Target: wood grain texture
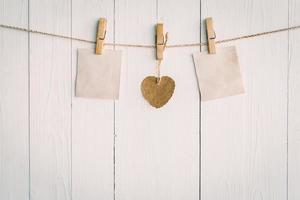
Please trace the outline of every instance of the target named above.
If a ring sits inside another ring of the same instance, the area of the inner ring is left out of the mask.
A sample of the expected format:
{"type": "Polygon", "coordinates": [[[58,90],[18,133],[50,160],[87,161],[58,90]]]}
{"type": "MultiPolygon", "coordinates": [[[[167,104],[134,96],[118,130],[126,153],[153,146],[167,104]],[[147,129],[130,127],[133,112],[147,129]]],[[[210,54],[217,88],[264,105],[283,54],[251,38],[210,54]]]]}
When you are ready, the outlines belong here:
{"type": "MultiPolygon", "coordinates": [[[[153,199],[160,195],[159,191],[155,191],[154,185],[157,181],[155,177],[151,177],[158,164],[147,157],[152,157],[154,147],[153,142],[148,139],[155,136],[148,133],[154,130],[151,128],[152,120],[145,111],[149,109],[148,103],[144,100],[140,91],[140,85],[144,77],[155,72],[155,49],[117,48],[122,50],[122,59],[121,80],[119,101],[116,105],[116,174],[115,182],[116,184],[116,199],[132,200],[135,199],[153,199]],[[149,146],[145,147],[145,141],[148,141],[149,146]],[[149,153],[144,149],[149,148],[149,153]],[[146,171],[150,173],[149,175],[145,174],[146,171]],[[148,127],[144,130],[145,125],[148,127]]],[[[131,1],[116,1],[116,42],[132,43],[155,44],[154,40],[156,19],[156,6],[154,1],[149,0],[142,2],[137,0],[131,1]],[[139,18],[143,15],[143,19],[139,18]]]]}
{"type": "Polygon", "coordinates": [[[281,47],[286,45],[286,34],[279,34],[272,37],[265,37],[247,41],[243,41],[236,43],[238,50],[241,65],[246,88],[246,94],[203,103],[201,117],[202,136],[201,151],[202,162],[201,171],[202,191],[201,195],[203,199],[286,199],[286,193],[286,100],[286,76],[287,64],[286,59],[287,53],[287,49],[281,47]],[[261,59],[254,59],[261,56],[261,59]]]}
{"type": "MultiPolygon", "coordinates": [[[[236,0],[226,0],[222,1],[212,0],[201,0],[201,16],[203,20],[207,17],[213,17],[214,23],[214,27],[216,34],[216,40],[226,39],[243,35],[251,34],[283,28],[288,26],[287,19],[288,1],[276,0],[242,0],[244,1],[236,0]]],[[[205,28],[202,28],[202,39],[206,38],[205,28]]]]}
{"type": "Polygon", "coordinates": [[[71,196],[71,117],[71,66],[70,41],[62,39],[55,39],[43,36],[32,35],[30,39],[30,94],[31,98],[30,105],[30,129],[31,131],[30,144],[31,189],[31,196],[32,200],[45,199],[69,200],[71,196]]]}
{"type": "MultiPolygon", "coordinates": [[[[113,154],[114,122],[114,103],[112,100],[88,99],[75,97],[73,92],[72,102],[72,176],[73,198],[74,200],[95,199],[113,199],[113,190],[114,186],[113,171],[114,169],[113,154]]],[[[77,60],[77,48],[95,48],[95,45],[88,45],[77,42],[73,42],[73,51],[72,55],[73,59],[73,88],[75,83],[77,60]]],[[[72,92],[76,91],[74,87],[72,92]]]]}
{"type": "Polygon", "coordinates": [[[29,133],[28,124],[28,58],[28,34],[16,31],[7,30],[1,28],[0,31],[0,199],[11,200],[29,200],[29,156],[28,137],[29,133]]]}
{"type": "MultiPolygon", "coordinates": [[[[286,185],[287,168],[286,164],[287,160],[286,143],[287,117],[286,113],[287,105],[286,99],[287,93],[287,32],[275,34],[225,44],[229,45],[236,44],[246,89],[246,95],[236,96],[203,103],[201,107],[201,148],[201,171],[202,199],[286,199],[287,194],[286,185]]],[[[217,40],[255,32],[259,32],[287,26],[287,2],[279,1],[232,1],[229,5],[227,1],[210,1],[202,0],[202,19],[213,15],[217,40]]],[[[216,45],[216,53],[220,45],[216,45]]]]}
{"type": "MultiPolygon", "coordinates": [[[[115,31],[115,35],[116,43],[127,43],[132,44],[130,43],[148,44],[155,45],[155,35],[156,13],[156,5],[155,1],[151,0],[146,0],[142,2],[137,0],[124,1],[120,0],[116,0],[116,7],[115,20],[116,24],[115,31]]],[[[153,54],[153,58],[155,58],[155,54],[153,54]]]]}
{"type": "Polygon", "coordinates": [[[30,28],[34,30],[61,35],[70,36],[71,30],[70,26],[71,24],[71,0],[30,0],[30,15],[29,13],[30,19],[30,28]]]}
{"type": "MultiPolygon", "coordinates": [[[[29,200],[29,131],[28,80],[28,34],[22,32],[0,28],[0,199],[11,200],[29,200]]],[[[21,0],[0,0],[0,23],[28,28],[28,2],[21,0]]]]}
{"type": "MultiPolygon", "coordinates": [[[[61,39],[40,35],[30,34],[30,135],[30,167],[31,199],[34,200],[54,200],[67,200],[71,199],[71,76],[71,40],[61,39]]],[[[47,32],[65,35],[70,35],[71,31],[71,19],[70,10],[71,2],[68,0],[58,1],[34,0],[30,2],[30,28],[47,32]]]]}
{"type": "MultiPolygon", "coordinates": [[[[191,53],[200,48],[166,48],[161,74],[174,78],[176,85],[174,95],[166,105],[160,109],[152,108],[143,98],[140,89],[141,82],[146,76],[156,75],[155,49],[120,48],[123,52],[122,72],[119,101],[95,100],[74,97],[77,60],[77,48],[96,48],[91,44],[20,32],[0,28],[0,200],[83,200],[87,199],[124,200],[196,199],[211,200],[248,200],[252,199],[293,200],[300,199],[299,184],[300,176],[299,91],[300,87],[299,74],[300,31],[296,30],[228,43],[223,46],[236,45],[246,88],[246,94],[202,103],[200,112],[199,97],[191,53]],[[201,126],[201,174],[199,172],[199,130],[201,126]],[[201,187],[199,181],[201,175],[201,187]]],[[[0,23],[27,28],[29,15],[31,29],[96,41],[97,22],[100,16],[107,18],[107,32],[105,42],[136,44],[154,44],[155,26],[156,22],[163,22],[165,31],[169,33],[168,44],[198,43],[200,38],[200,24],[206,17],[213,16],[217,40],[299,25],[300,0],[224,0],[188,0],[184,1],[164,0],[88,0],[0,0],[0,23]]],[[[201,43],[206,41],[204,23],[201,23],[201,43]]],[[[216,53],[221,45],[216,44],[216,53]]]]}
{"type": "MultiPolygon", "coordinates": [[[[300,123],[299,119],[300,111],[300,92],[300,83],[299,79],[300,71],[299,64],[300,66],[300,59],[299,55],[300,49],[300,30],[289,31],[289,92],[288,101],[289,105],[288,110],[288,200],[296,200],[300,199],[300,193],[299,189],[300,181],[300,175],[299,171],[300,167],[300,123]]],[[[300,25],[300,1],[296,0],[289,0],[289,25],[291,26],[300,25]]]]}
{"type": "Polygon", "coordinates": [[[82,38],[87,40],[96,41],[97,26],[97,22],[101,16],[107,19],[107,29],[105,42],[113,43],[114,29],[114,1],[110,0],[91,0],[87,1],[81,0],[72,0],[72,36],[76,38],[82,38]]]}
{"type": "MultiPolygon", "coordinates": [[[[72,189],[73,193],[72,196],[73,200],[86,200],[84,199],[95,200],[102,199],[109,200],[113,200],[114,191],[114,178],[113,174],[114,166],[113,154],[114,142],[114,103],[112,100],[90,99],[79,98],[75,97],[75,83],[77,67],[77,48],[88,48],[95,49],[95,45],[78,42],[72,42],[72,72],[73,76],[72,89],[73,94],[72,97],[72,189]]],[[[72,0],[72,36],[96,41],[97,23],[100,16],[107,19],[106,35],[105,42],[112,42],[114,35],[114,16],[113,1],[109,0],[96,1],[72,0]],[[90,13],[84,16],[83,13],[90,13]]],[[[108,47],[104,46],[104,52],[108,47]]]]}
{"type": "Polygon", "coordinates": [[[177,1],[171,0],[159,0],[157,7],[157,14],[158,12],[157,21],[163,21],[165,26],[165,31],[170,33],[169,35],[168,44],[198,43],[200,39],[200,1],[193,0],[181,1],[175,0],[177,1]]]}
{"type": "MultiPolygon", "coordinates": [[[[155,75],[156,70],[155,49],[122,48],[124,57],[122,71],[120,100],[118,105],[116,127],[117,125],[116,150],[116,199],[157,199],[198,199],[199,195],[199,145],[198,134],[199,116],[197,84],[191,55],[191,51],[197,51],[199,48],[169,49],[165,51],[162,67],[162,75],[168,75],[176,81],[176,87],[173,96],[165,106],[159,109],[152,108],[143,97],[140,91],[140,85],[145,76],[155,75]]],[[[171,23],[174,14],[168,11],[170,5],[178,10],[182,3],[178,2],[166,4],[158,2],[159,12],[155,1],[135,1],[127,2],[119,1],[116,7],[116,42],[154,44],[156,19],[164,18],[165,31],[169,31],[173,43],[177,43],[178,35],[190,34],[185,30],[192,30],[198,33],[192,40],[199,41],[199,31],[194,25],[200,18],[191,19],[191,16],[199,15],[198,1],[188,1],[187,5],[193,4],[194,8],[188,12],[180,13],[183,18],[189,18],[194,21],[186,25],[187,29],[182,29],[181,24],[171,23]]]]}
{"type": "Polygon", "coordinates": [[[27,28],[28,24],[28,0],[0,0],[0,23],[2,23],[13,26],[18,26],[23,28],[27,28]]]}

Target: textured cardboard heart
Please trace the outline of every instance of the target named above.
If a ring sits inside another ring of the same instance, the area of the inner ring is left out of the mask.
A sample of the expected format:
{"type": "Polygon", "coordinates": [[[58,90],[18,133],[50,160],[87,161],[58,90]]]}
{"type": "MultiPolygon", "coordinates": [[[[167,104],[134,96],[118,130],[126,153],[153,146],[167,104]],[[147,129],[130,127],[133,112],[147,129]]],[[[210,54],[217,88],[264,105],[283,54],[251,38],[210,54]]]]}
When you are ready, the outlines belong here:
{"type": "Polygon", "coordinates": [[[159,81],[157,81],[157,77],[152,76],[148,76],[142,81],[141,88],[142,93],[144,97],[150,104],[151,105],[156,108],[159,108],[166,104],[172,96],[175,88],[175,84],[174,80],[170,77],[166,76],[161,77],[159,81]]]}

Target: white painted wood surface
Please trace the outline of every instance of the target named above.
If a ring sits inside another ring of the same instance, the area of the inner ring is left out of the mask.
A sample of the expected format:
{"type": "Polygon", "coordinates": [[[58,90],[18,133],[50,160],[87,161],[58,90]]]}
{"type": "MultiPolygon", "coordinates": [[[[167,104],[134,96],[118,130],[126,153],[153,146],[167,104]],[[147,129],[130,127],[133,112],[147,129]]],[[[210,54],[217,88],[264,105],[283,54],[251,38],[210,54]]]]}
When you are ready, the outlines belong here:
{"type": "Polygon", "coordinates": [[[28,192],[29,184],[29,149],[28,136],[29,132],[28,117],[28,47],[28,34],[20,32],[0,29],[0,96],[0,199],[15,200],[25,200],[29,198],[28,192]]]}
{"type": "MultiPolygon", "coordinates": [[[[201,195],[202,199],[225,199],[286,199],[287,195],[286,182],[287,174],[287,78],[288,32],[239,41],[234,43],[237,47],[247,94],[214,101],[202,103],[201,122],[201,169],[202,184],[201,195]]],[[[280,27],[288,27],[288,1],[273,1],[231,1],[229,5],[228,1],[203,1],[201,13],[203,18],[214,15],[215,27],[218,40],[235,37],[235,36],[273,30],[280,27]]]]}
{"type": "MultiPolygon", "coordinates": [[[[41,199],[45,200],[122,199],[145,199],[149,200],[170,199],[236,200],[259,199],[298,200],[300,196],[299,187],[300,183],[299,114],[299,72],[300,31],[296,30],[234,42],[217,46],[237,45],[247,95],[236,96],[200,104],[195,73],[191,53],[201,49],[197,47],[166,49],[161,75],[168,75],[175,79],[176,85],[174,96],[166,106],[158,110],[149,106],[140,93],[140,84],[144,77],[156,74],[154,49],[120,48],[123,52],[120,99],[116,101],[76,98],[74,92],[76,74],[77,48],[95,48],[92,44],[27,33],[0,28],[0,199],[9,200],[41,199]]],[[[194,43],[205,40],[205,32],[200,23],[206,17],[210,16],[214,18],[217,40],[299,25],[299,0],[258,0],[250,1],[228,0],[224,1],[208,0],[167,1],[163,0],[113,0],[29,0],[0,0],[0,23],[95,41],[97,19],[105,16],[108,20],[106,42],[149,44],[154,44],[154,26],[159,20],[165,23],[165,31],[169,31],[169,44],[194,43]]]]}
{"type": "MultiPolygon", "coordinates": [[[[288,200],[296,200],[300,199],[300,191],[299,189],[300,183],[300,125],[299,121],[300,107],[299,101],[300,103],[300,83],[299,79],[300,73],[300,55],[300,30],[293,31],[289,31],[289,66],[288,70],[289,74],[288,91],[289,95],[288,96],[288,200]]],[[[289,25],[294,26],[300,24],[300,0],[289,0],[290,7],[289,12],[289,25]]]]}
{"type": "MultiPolygon", "coordinates": [[[[114,162],[113,158],[114,154],[113,150],[114,140],[114,102],[109,100],[99,100],[87,99],[75,97],[75,87],[77,64],[77,48],[90,48],[94,49],[95,45],[88,44],[80,42],[72,42],[72,72],[73,76],[72,89],[72,175],[72,200],[86,200],[84,199],[94,200],[103,199],[112,200],[114,195],[114,162]]],[[[110,0],[98,1],[72,0],[72,36],[74,37],[87,39],[95,41],[97,29],[97,22],[100,15],[108,20],[106,36],[105,42],[113,42],[114,32],[114,2],[110,0]],[[84,15],[81,13],[89,13],[84,15]]]]}
{"type": "MultiPolygon", "coordinates": [[[[123,199],[199,199],[199,193],[199,104],[196,79],[194,72],[193,62],[190,52],[199,50],[199,48],[171,49],[166,49],[162,66],[162,75],[169,75],[174,79],[176,85],[174,94],[167,105],[161,109],[157,110],[150,106],[143,98],[140,91],[140,85],[145,76],[156,75],[156,63],[153,50],[145,49],[123,48],[124,56],[124,63],[122,70],[120,101],[118,105],[118,116],[116,146],[116,199],[123,199]]],[[[194,26],[199,20],[200,5],[198,1],[192,0],[188,2],[168,2],[142,1],[121,2],[116,8],[116,43],[135,43],[154,44],[154,29],[157,19],[167,22],[164,27],[165,31],[169,31],[170,44],[175,44],[181,42],[199,42],[200,36],[199,26],[194,26]],[[187,23],[183,29],[183,22],[177,23],[170,23],[175,15],[181,15],[183,19],[189,18],[192,23],[187,23]],[[178,8],[183,7],[184,4],[193,5],[188,8],[189,12],[181,12],[178,8]],[[169,11],[170,6],[176,8],[173,13],[169,11]],[[156,7],[159,7],[158,11],[156,16],[156,7]],[[139,18],[143,14],[143,21],[139,18]],[[147,35],[143,32],[147,30],[147,35]]]]}
{"type": "Polygon", "coordinates": [[[202,103],[202,121],[201,125],[202,129],[202,147],[201,151],[202,165],[202,199],[286,199],[286,155],[286,89],[287,75],[286,71],[287,61],[283,58],[287,56],[287,48],[280,48],[286,44],[286,34],[279,34],[268,38],[264,37],[258,39],[246,41],[242,41],[237,44],[241,66],[243,67],[243,73],[246,86],[246,95],[238,96],[212,102],[202,103]],[[259,60],[255,59],[259,53],[262,57],[259,60]],[[266,47],[274,47],[266,51],[266,47]],[[247,56],[242,52],[247,52],[247,56]],[[272,96],[277,96],[276,100],[272,96]],[[216,194],[215,190],[220,191],[216,194]]]}
{"type": "Polygon", "coordinates": [[[30,193],[32,199],[70,199],[71,192],[70,188],[71,184],[71,136],[71,67],[70,42],[60,39],[45,38],[44,36],[31,35],[30,38],[30,127],[30,177],[31,189],[30,193]]]}
{"type": "MultiPolygon", "coordinates": [[[[71,76],[71,41],[69,40],[34,34],[30,34],[30,64],[29,68],[30,76],[30,174],[30,196],[32,200],[47,199],[56,199],[67,200],[71,199],[71,76]]],[[[29,16],[29,23],[30,28],[62,35],[70,35],[71,29],[71,3],[67,0],[60,1],[32,0],[29,6],[30,11],[29,16]]]]}
{"type": "Polygon", "coordinates": [[[12,26],[18,26],[23,28],[27,28],[28,26],[28,1],[26,0],[0,0],[0,22],[3,23],[8,24],[12,26]]]}
{"type": "MultiPolygon", "coordinates": [[[[0,28],[0,199],[11,200],[29,200],[29,124],[28,117],[29,113],[28,100],[29,95],[28,72],[28,33],[16,31],[8,30],[0,28]]],[[[27,28],[28,5],[27,1],[11,0],[0,0],[0,23],[4,23],[27,28]]]]}

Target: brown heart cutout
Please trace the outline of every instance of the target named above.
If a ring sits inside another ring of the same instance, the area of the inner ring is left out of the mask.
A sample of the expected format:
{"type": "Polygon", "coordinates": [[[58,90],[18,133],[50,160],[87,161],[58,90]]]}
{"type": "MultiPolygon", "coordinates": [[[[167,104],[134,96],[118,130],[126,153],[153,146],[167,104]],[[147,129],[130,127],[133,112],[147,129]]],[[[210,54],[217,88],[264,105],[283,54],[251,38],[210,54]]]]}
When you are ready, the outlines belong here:
{"type": "Polygon", "coordinates": [[[170,77],[166,76],[161,77],[159,81],[157,77],[153,76],[148,76],[142,81],[141,88],[142,93],[144,97],[150,104],[151,105],[156,108],[159,108],[166,104],[172,96],[175,88],[175,84],[174,80],[170,77]]]}

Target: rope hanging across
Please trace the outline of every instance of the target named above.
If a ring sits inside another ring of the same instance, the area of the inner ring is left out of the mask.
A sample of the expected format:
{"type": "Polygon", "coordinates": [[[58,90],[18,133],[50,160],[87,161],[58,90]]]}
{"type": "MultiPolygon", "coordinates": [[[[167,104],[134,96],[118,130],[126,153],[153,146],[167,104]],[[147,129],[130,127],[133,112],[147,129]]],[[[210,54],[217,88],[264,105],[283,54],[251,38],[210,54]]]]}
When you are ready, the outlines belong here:
{"type": "MultiPolygon", "coordinates": [[[[10,29],[26,32],[44,35],[49,36],[77,41],[85,42],[90,43],[97,43],[94,41],[66,36],[55,34],[24,28],[13,26],[2,24],[0,24],[0,27],[10,29]]],[[[257,37],[287,31],[291,30],[300,29],[300,25],[291,27],[273,30],[271,31],[263,32],[247,35],[221,40],[216,41],[217,44],[235,41],[244,39],[257,37]]],[[[108,46],[121,47],[127,47],[146,48],[155,48],[155,45],[132,44],[114,43],[105,43],[104,45],[108,46]]],[[[206,42],[201,42],[203,43],[180,44],[172,45],[166,45],[166,48],[173,48],[188,47],[207,46],[206,42]]]]}

